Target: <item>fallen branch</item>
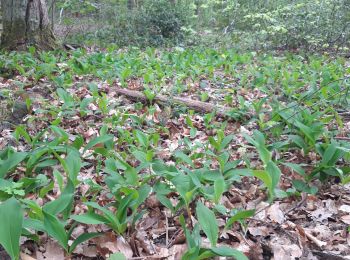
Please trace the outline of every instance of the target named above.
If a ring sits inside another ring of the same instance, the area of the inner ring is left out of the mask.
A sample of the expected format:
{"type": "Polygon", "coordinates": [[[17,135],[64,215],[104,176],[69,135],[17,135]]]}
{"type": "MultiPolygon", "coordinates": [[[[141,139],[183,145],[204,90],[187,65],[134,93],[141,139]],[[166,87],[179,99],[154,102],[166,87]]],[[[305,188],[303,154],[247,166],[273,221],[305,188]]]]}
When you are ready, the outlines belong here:
{"type": "MultiPolygon", "coordinates": [[[[215,112],[216,115],[222,117],[228,117],[229,115],[230,109],[221,106],[217,106],[209,103],[185,98],[177,97],[170,97],[161,95],[157,95],[154,99],[155,102],[165,104],[172,104],[170,105],[178,104],[183,105],[198,112],[208,113],[215,112]]],[[[149,102],[147,98],[142,92],[120,88],[114,88],[115,92],[120,95],[126,96],[128,98],[139,101],[144,102],[149,102]]]]}

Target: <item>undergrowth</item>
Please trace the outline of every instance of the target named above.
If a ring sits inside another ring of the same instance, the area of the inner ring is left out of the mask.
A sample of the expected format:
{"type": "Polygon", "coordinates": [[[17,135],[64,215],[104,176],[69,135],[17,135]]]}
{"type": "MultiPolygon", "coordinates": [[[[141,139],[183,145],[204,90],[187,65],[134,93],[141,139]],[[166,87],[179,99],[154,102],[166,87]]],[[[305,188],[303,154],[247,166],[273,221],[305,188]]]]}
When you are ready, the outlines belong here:
{"type": "Polygon", "coordinates": [[[69,256],[74,256],[74,250],[81,243],[99,236],[102,232],[85,233],[72,239],[73,230],[80,225],[105,225],[116,234],[129,240],[139,221],[148,213],[147,200],[152,197],[159,202],[159,207],[168,211],[172,223],[184,231],[188,248],[182,259],[203,259],[215,256],[230,256],[239,259],[248,259],[245,255],[222,241],[219,236],[237,222],[244,231],[246,220],[255,215],[255,209],[242,208],[228,209],[221,199],[232,187],[241,185],[242,180],[259,181],[259,189],[266,194],[265,199],[269,202],[290,197],[300,197],[302,193],[316,194],[324,182],[347,184],[350,180],[349,113],[349,65],[347,59],[318,55],[239,53],[234,50],[190,49],[159,50],[155,49],[119,51],[112,49],[103,52],[89,52],[82,50],[71,52],[48,52],[36,54],[34,49],[27,53],[1,53],[0,58],[1,77],[0,97],[10,99],[14,92],[25,93],[25,102],[30,112],[23,123],[11,131],[13,142],[0,149],[0,242],[12,259],[18,259],[20,252],[19,240],[22,235],[38,243],[43,233],[56,240],[69,256]],[[227,107],[230,111],[225,118],[218,118],[214,112],[203,115],[172,103],[172,96],[182,96],[227,107]],[[116,87],[126,87],[143,92],[149,100],[148,104],[128,102],[113,92],[116,87]],[[159,105],[152,99],[159,93],[169,96],[169,104],[159,105]],[[202,245],[203,233],[210,243],[210,247],[202,245]],[[41,98],[33,97],[33,92],[39,92],[41,98]],[[219,225],[219,220],[225,223],[223,227],[219,225]]]}

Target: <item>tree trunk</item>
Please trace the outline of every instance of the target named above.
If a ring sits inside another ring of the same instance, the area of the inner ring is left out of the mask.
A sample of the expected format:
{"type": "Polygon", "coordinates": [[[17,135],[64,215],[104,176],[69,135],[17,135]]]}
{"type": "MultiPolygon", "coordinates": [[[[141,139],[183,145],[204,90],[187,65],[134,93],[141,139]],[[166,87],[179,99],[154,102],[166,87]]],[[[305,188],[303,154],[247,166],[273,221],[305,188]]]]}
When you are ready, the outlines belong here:
{"type": "Polygon", "coordinates": [[[127,6],[128,10],[133,10],[134,9],[136,4],[135,1],[136,0],[128,0],[127,2],[127,6]]]}
{"type": "Polygon", "coordinates": [[[3,31],[1,41],[1,47],[12,50],[23,50],[30,46],[34,46],[38,49],[43,50],[50,50],[55,48],[58,46],[55,38],[51,30],[50,25],[47,8],[45,0],[0,0],[1,2],[2,9],[3,31]]]}

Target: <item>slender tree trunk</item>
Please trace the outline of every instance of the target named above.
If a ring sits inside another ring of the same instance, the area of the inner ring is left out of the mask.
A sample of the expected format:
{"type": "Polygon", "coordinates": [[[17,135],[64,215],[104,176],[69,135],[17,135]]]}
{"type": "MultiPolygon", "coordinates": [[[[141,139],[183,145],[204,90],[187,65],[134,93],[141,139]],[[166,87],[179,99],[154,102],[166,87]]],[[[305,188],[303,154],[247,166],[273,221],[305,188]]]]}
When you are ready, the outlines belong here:
{"type": "Polygon", "coordinates": [[[3,29],[2,14],[1,4],[1,0],[0,1],[0,44],[1,42],[1,36],[3,29]]]}
{"type": "Polygon", "coordinates": [[[21,50],[25,49],[29,46],[34,46],[38,49],[43,50],[48,50],[56,48],[58,46],[54,36],[50,27],[48,12],[45,0],[1,0],[2,9],[3,31],[1,41],[1,47],[12,50],[21,50]]]}
{"type": "Polygon", "coordinates": [[[136,4],[135,1],[136,0],[128,0],[127,3],[127,7],[129,10],[133,10],[134,9],[136,4]]]}

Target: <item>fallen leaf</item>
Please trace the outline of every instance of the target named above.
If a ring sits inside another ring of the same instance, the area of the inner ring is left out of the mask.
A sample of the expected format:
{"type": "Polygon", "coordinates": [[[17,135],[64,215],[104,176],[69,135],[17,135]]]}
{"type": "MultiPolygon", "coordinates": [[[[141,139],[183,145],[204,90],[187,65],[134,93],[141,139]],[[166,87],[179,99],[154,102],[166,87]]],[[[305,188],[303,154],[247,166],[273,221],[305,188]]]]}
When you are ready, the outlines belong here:
{"type": "Polygon", "coordinates": [[[26,254],[21,252],[20,255],[21,260],[36,260],[36,259],[26,254]]]}
{"type": "Polygon", "coordinates": [[[281,224],[285,221],[285,217],[283,212],[280,208],[279,203],[275,203],[268,208],[267,213],[271,221],[281,224]]]}
{"type": "Polygon", "coordinates": [[[342,221],[346,224],[350,225],[350,215],[347,215],[343,216],[340,218],[341,220],[342,221]]]}
{"type": "Polygon", "coordinates": [[[264,237],[270,234],[269,230],[266,226],[262,226],[260,227],[249,227],[248,230],[251,235],[256,236],[260,236],[264,237]]]}
{"type": "Polygon", "coordinates": [[[43,258],[40,258],[39,255],[41,254],[37,254],[37,260],[45,259],[56,260],[60,260],[64,259],[64,251],[60,245],[55,241],[50,240],[46,243],[45,252],[42,253],[43,258]]]}
{"type": "Polygon", "coordinates": [[[350,205],[341,205],[339,208],[339,210],[347,213],[350,213],[350,205]]]}
{"type": "Polygon", "coordinates": [[[273,245],[272,248],[274,255],[274,259],[293,260],[298,258],[302,256],[302,250],[296,245],[284,245],[276,244],[278,245],[273,245]]]}

